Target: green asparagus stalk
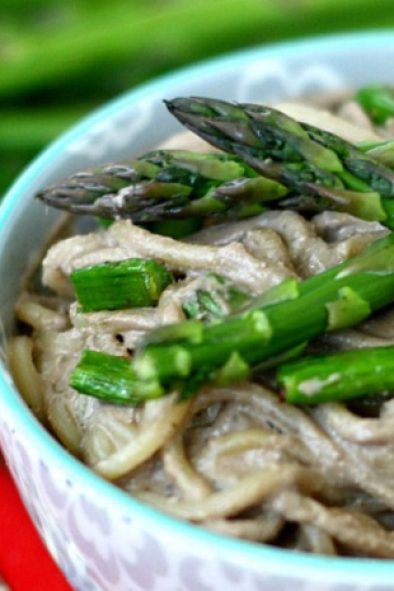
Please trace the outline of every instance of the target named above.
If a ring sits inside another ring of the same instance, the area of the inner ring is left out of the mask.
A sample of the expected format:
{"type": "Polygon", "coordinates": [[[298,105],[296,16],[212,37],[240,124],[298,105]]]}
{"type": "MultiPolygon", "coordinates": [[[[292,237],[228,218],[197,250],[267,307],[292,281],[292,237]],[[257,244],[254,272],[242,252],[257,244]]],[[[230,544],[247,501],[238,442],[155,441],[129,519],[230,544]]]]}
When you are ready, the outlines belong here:
{"type": "Polygon", "coordinates": [[[163,290],[168,286],[172,279],[171,275],[165,267],[154,260],[133,258],[119,262],[109,262],[82,268],[74,271],[70,277],[78,301],[83,312],[89,312],[103,310],[113,310],[127,308],[151,306],[156,304],[163,290]]]}
{"type": "MultiPolygon", "coordinates": [[[[207,325],[195,320],[167,326],[149,334],[145,348],[138,351],[132,363],[135,374],[135,381],[130,391],[130,401],[138,398],[140,390],[158,396],[178,387],[184,397],[193,394],[203,382],[213,381],[225,383],[245,378],[263,361],[277,357],[315,338],[324,332],[352,326],[363,320],[376,310],[385,306],[394,300],[394,233],[385,238],[376,242],[362,254],[300,283],[293,280],[285,282],[287,288],[273,288],[275,293],[270,303],[255,307],[252,300],[250,308],[241,313],[207,325]]],[[[80,392],[89,393],[87,388],[77,385],[80,392]]]]}
{"type": "MultiPolygon", "coordinates": [[[[112,356],[96,351],[85,351],[80,362],[72,375],[70,383],[72,387],[89,395],[102,399],[107,402],[128,404],[133,403],[132,391],[134,386],[135,378],[134,371],[127,358],[112,356]]],[[[135,399],[134,402],[138,403],[141,399],[135,399]]]]}
{"type": "MultiPolygon", "coordinates": [[[[221,154],[199,154],[179,150],[163,151],[149,153],[137,160],[123,163],[104,165],[84,172],[80,172],[38,194],[39,198],[48,204],[77,213],[92,214],[110,219],[118,217],[131,217],[135,222],[147,224],[155,232],[181,237],[190,232],[190,228],[200,228],[204,220],[223,221],[251,216],[265,211],[265,202],[282,199],[288,190],[282,184],[261,176],[239,159],[221,154]]],[[[371,172],[368,168],[370,161],[362,152],[378,155],[376,160],[388,162],[393,159],[393,142],[367,144],[359,149],[328,133],[302,124],[309,134],[316,138],[316,142],[300,137],[300,149],[319,165],[337,168],[340,172],[342,166],[332,148],[341,154],[349,167],[360,168],[360,160],[376,187],[384,191],[388,181],[376,181],[376,169],[379,165],[375,162],[371,172]],[[329,143],[330,149],[318,143],[329,143]]],[[[357,191],[335,191],[334,208],[344,209],[367,219],[383,219],[393,205],[389,201],[384,212],[380,196],[374,193],[360,194],[359,189],[365,190],[365,182],[342,170],[341,176],[357,191]]],[[[302,180],[304,172],[293,169],[293,175],[301,177],[301,182],[296,181],[296,187],[303,196],[281,201],[277,205],[300,210],[317,211],[333,207],[333,190],[322,186],[317,199],[315,189],[304,190],[307,182],[302,180]]],[[[276,111],[275,115],[293,133],[299,133],[298,124],[276,111]]],[[[384,174],[394,176],[394,172],[384,169],[384,174]]],[[[291,148],[287,145],[284,151],[291,156],[291,148]]]]}
{"type": "Polygon", "coordinates": [[[219,100],[202,98],[179,98],[166,103],[170,111],[180,122],[213,145],[229,153],[236,154],[259,173],[283,184],[296,194],[308,197],[315,210],[333,209],[347,212],[367,220],[381,221],[390,227],[394,225],[394,171],[364,153],[360,149],[335,135],[295,120],[272,108],[250,104],[234,104],[219,100]]]}
{"type": "Polygon", "coordinates": [[[381,125],[385,123],[389,118],[394,117],[394,88],[386,85],[370,85],[360,89],[355,95],[355,99],[361,106],[367,114],[376,124],[381,125]]]}
{"type": "Polygon", "coordinates": [[[79,214],[90,214],[106,218],[128,217],[138,224],[188,218],[223,220],[246,217],[265,211],[265,202],[280,198],[287,193],[287,189],[279,183],[257,175],[250,167],[236,158],[223,154],[202,154],[179,150],[166,151],[162,150],[150,153],[136,160],[122,163],[104,165],[84,172],[80,172],[36,195],[47,204],[79,214]]]}
{"type": "Polygon", "coordinates": [[[365,142],[357,146],[364,152],[364,153],[378,161],[382,163],[389,168],[394,169],[394,140],[386,140],[388,141],[372,142],[365,142]]]}
{"type": "MultiPolygon", "coordinates": [[[[394,169],[394,140],[386,140],[384,141],[372,141],[359,143],[357,146],[363,153],[391,169],[394,169]]],[[[279,207],[311,212],[321,210],[321,203],[317,202],[313,197],[296,196],[281,200],[278,204],[279,207]]]]}
{"type": "Polygon", "coordinates": [[[389,390],[394,390],[394,346],[343,352],[337,354],[308,356],[298,360],[287,363],[277,369],[277,379],[286,400],[294,404],[316,404],[353,399],[361,396],[379,394],[389,390]]]}

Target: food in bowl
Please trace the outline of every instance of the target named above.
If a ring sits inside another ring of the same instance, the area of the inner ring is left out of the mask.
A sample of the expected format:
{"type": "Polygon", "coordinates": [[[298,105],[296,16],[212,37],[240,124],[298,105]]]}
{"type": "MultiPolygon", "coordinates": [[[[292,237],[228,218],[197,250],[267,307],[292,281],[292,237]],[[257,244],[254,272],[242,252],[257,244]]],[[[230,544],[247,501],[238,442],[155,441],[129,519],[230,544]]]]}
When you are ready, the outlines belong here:
{"type": "MultiPolygon", "coordinates": [[[[207,99],[179,99],[169,102],[169,109],[188,127],[225,153],[196,153],[184,145],[175,150],[160,149],[131,162],[111,164],[78,173],[38,195],[45,202],[78,214],[89,214],[104,218],[108,227],[58,240],[43,257],[43,290],[28,287],[16,304],[16,314],[26,331],[10,343],[10,361],[16,383],[37,415],[47,423],[64,445],[96,471],[131,494],[171,514],[240,538],[318,553],[393,557],[391,446],[392,402],[390,306],[394,299],[392,207],[394,173],[391,168],[390,117],[373,125],[363,102],[335,101],[330,109],[352,117],[352,122],[301,106],[299,121],[273,108],[207,99]],[[315,126],[321,117],[326,129],[315,126]]],[[[294,114],[294,105],[281,108],[294,114]]]]}

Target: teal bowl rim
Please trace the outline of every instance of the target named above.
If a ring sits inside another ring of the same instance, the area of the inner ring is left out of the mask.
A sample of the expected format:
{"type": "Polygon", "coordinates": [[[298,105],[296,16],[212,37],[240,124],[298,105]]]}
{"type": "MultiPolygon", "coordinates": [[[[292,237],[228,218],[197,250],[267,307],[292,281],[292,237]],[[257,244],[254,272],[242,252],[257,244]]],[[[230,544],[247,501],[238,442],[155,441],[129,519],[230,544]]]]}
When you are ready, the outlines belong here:
{"type": "MultiPolygon", "coordinates": [[[[281,573],[286,564],[286,571],[295,576],[304,576],[314,574],[338,576],[345,576],[347,581],[353,582],[360,579],[387,583],[394,574],[394,561],[385,561],[374,559],[344,558],[317,556],[293,552],[265,545],[260,545],[219,535],[169,516],[134,499],[97,475],[65,450],[44,428],[34,417],[11,384],[5,369],[0,366],[0,388],[3,398],[2,404],[6,404],[30,441],[45,449],[46,457],[55,462],[57,466],[62,465],[88,488],[94,488],[101,496],[116,502],[127,513],[137,511],[140,517],[148,521],[155,521],[155,527],[171,530],[174,534],[203,544],[206,549],[219,547],[223,557],[232,558],[236,555],[236,562],[241,563],[244,557],[247,565],[251,561],[270,563],[269,574],[281,573]]],[[[279,58],[292,54],[300,54],[314,50],[357,48],[366,44],[380,46],[394,42],[394,29],[319,36],[305,39],[279,43],[238,51],[189,66],[159,77],[119,96],[83,119],[46,148],[26,169],[12,185],[0,206],[0,238],[21,195],[28,191],[30,183],[56,159],[68,145],[81,137],[100,121],[117,113],[133,103],[154,93],[164,87],[194,79],[210,73],[219,67],[229,69],[237,65],[264,58],[279,58]]]]}

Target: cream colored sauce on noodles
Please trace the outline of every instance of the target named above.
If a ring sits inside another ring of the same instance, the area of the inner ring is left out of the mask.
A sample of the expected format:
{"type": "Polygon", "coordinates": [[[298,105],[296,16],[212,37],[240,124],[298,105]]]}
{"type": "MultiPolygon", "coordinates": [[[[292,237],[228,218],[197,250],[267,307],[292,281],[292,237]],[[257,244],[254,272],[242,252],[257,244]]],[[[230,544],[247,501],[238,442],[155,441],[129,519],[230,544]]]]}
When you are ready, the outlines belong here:
{"type": "MultiPolygon", "coordinates": [[[[68,386],[69,376],[85,347],[122,356],[134,349],[143,335],[153,328],[185,319],[182,303],[200,288],[210,289],[213,273],[218,273],[249,294],[259,294],[288,277],[307,278],[354,255],[388,231],[379,224],[364,222],[346,214],[325,212],[308,221],[292,211],[272,211],[248,220],[214,227],[181,241],[153,234],[127,221],[118,221],[107,230],[101,229],[86,235],[71,236],[52,245],[43,259],[43,284],[56,295],[51,296],[25,291],[16,304],[16,317],[30,327],[30,336],[18,336],[10,342],[10,364],[17,385],[36,415],[47,424],[65,446],[99,474],[136,497],[164,511],[227,535],[316,553],[394,557],[394,402],[383,399],[373,416],[365,416],[342,404],[326,404],[307,410],[281,402],[275,393],[257,383],[245,382],[226,388],[206,387],[193,399],[179,404],[176,393],[134,408],[105,404],[96,399],[78,394],[68,386]],[[117,261],[132,257],[154,258],[185,277],[164,290],[157,307],[82,314],[77,310],[68,276],[73,270],[104,261],[117,261]]],[[[335,349],[385,345],[394,341],[394,319],[392,309],[356,328],[320,338],[321,348],[335,349]]],[[[352,102],[333,99],[329,108],[348,120],[348,124],[330,114],[323,119],[350,139],[379,137],[378,132],[352,102]]],[[[208,149],[199,139],[190,144],[190,133],[171,140],[167,147],[208,149]]],[[[319,112],[305,115],[318,124],[319,112]]]]}

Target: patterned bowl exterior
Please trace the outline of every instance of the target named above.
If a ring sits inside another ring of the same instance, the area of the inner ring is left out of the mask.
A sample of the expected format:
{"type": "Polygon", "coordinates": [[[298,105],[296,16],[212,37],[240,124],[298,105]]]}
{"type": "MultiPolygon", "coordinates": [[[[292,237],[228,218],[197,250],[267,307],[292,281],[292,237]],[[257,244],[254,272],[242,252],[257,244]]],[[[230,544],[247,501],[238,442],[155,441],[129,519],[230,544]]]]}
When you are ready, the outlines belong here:
{"type": "MultiPolygon", "coordinates": [[[[33,520],[51,552],[73,587],[80,591],[340,591],[392,591],[394,587],[394,562],[308,556],[226,538],[171,518],[135,501],[114,486],[103,481],[63,450],[32,416],[15,390],[4,363],[0,366],[0,442],[21,494],[33,520]]],[[[0,209],[0,318],[6,335],[12,328],[12,306],[27,264],[36,257],[39,247],[58,214],[30,199],[34,192],[51,181],[92,163],[122,158],[148,150],[180,128],[162,106],[161,99],[182,95],[209,95],[241,101],[271,100],[355,86],[372,81],[392,81],[394,77],[394,33],[386,32],[331,37],[274,46],[238,53],[175,73],[132,91],[92,115],[52,145],[29,167],[12,188],[0,209]]]]}

